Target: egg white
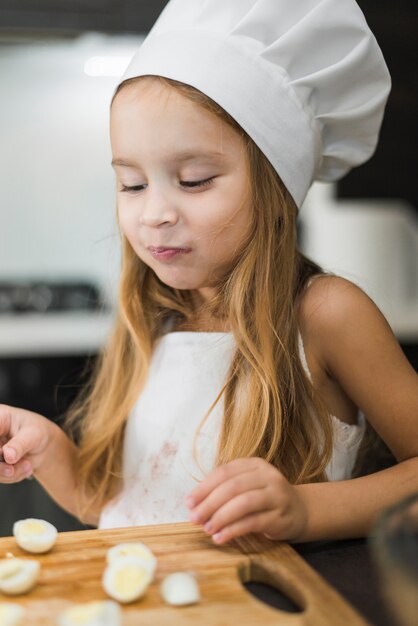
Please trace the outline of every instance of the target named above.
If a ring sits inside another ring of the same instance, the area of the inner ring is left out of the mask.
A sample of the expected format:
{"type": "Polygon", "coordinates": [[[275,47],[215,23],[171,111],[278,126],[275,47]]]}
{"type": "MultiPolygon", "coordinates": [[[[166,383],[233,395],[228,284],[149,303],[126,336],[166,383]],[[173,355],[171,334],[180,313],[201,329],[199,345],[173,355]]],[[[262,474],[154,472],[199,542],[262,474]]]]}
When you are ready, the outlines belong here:
{"type": "Polygon", "coordinates": [[[57,535],[57,528],[47,521],[40,519],[28,518],[14,522],[13,529],[13,534],[19,547],[31,553],[43,553],[49,551],[55,543],[57,535]]]}
{"type": "Polygon", "coordinates": [[[0,626],[23,626],[24,622],[25,613],[24,609],[20,606],[16,604],[10,603],[0,602],[0,626]]]}
{"type": "Polygon", "coordinates": [[[145,593],[152,579],[152,575],[148,569],[144,567],[143,560],[135,556],[125,556],[110,563],[104,571],[102,580],[103,588],[110,597],[122,603],[128,603],[138,599],[145,593]]]}
{"type": "Polygon", "coordinates": [[[72,606],[61,613],[58,618],[58,626],[121,626],[122,623],[121,610],[118,604],[110,600],[102,601],[89,602],[72,606]]]}
{"type": "Polygon", "coordinates": [[[0,591],[5,594],[12,595],[17,595],[22,594],[30,590],[36,583],[38,579],[40,570],[40,562],[33,560],[25,560],[16,558],[10,559],[0,560],[0,591]]]}
{"type": "Polygon", "coordinates": [[[194,576],[185,572],[177,572],[168,575],[164,578],[160,586],[160,592],[164,601],[168,604],[176,606],[181,606],[198,603],[200,600],[200,593],[198,584],[194,576]]]}
{"type": "Polygon", "coordinates": [[[141,542],[132,542],[128,543],[121,543],[114,546],[107,551],[107,563],[113,563],[118,559],[130,556],[135,556],[143,562],[143,567],[148,570],[151,576],[153,577],[157,566],[157,560],[150,548],[141,542]]]}

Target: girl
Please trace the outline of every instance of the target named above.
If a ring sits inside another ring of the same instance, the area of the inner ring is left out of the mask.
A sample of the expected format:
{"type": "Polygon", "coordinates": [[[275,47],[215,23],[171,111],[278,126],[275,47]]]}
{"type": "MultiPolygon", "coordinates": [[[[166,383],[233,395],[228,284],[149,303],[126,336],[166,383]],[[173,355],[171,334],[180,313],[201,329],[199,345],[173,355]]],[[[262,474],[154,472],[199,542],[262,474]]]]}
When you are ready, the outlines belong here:
{"type": "Polygon", "coordinates": [[[111,103],[110,130],[123,251],[119,309],[113,334],[89,388],[69,414],[65,431],[38,414],[4,405],[0,411],[3,460],[0,464],[1,482],[17,482],[32,474],[61,506],[83,520],[101,528],[188,520],[201,525],[219,544],[253,531],[274,539],[294,542],[364,536],[382,509],[418,489],[418,380],[383,316],[367,295],[350,281],[325,273],[296,248],[297,212],[313,180],[334,180],[372,156],[391,82],[379,48],[354,0],[200,0],[171,0],[120,81],[111,103]],[[366,418],[393,452],[399,464],[366,477],[350,478],[364,430],[366,418]]]}

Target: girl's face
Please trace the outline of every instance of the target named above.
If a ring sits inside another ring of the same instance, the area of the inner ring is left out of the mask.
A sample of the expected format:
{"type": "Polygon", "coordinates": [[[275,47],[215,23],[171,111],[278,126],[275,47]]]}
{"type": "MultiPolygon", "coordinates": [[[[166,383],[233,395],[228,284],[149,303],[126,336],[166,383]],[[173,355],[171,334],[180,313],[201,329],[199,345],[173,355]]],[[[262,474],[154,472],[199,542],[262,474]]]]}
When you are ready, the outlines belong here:
{"type": "Polygon", "coordinates": [[[210,295],[219,280],[233,265],[244,243],[250,224],[250,212],[247,159],[243,139],[232,127],[169,87],[151,78],[146,78],[123,89],[113,101],[110,118],[110,136],[117,183],[117,205],[121,229],[139,258],[153,269],[162,282],[174,288],[198,291],[204,298],[210,295]]]}

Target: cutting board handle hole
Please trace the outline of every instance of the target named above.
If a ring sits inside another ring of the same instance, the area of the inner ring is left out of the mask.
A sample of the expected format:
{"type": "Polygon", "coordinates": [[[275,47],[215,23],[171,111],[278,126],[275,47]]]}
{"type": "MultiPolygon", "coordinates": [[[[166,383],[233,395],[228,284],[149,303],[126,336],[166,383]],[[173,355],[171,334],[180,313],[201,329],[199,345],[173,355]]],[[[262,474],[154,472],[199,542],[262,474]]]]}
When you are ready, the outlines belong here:
{"type": "Polygon", "coordinates": [[[242,584],[245,589],[258,600],[273,608],[290,613],[302,613],[305,609],[305,603],[303,599],[295,589],[286,589],[286,583],[281,584],[276,574],[273,578],[270,572],[261,565],[257,563],[251,563],[250,568],[244,566],[239,569],[239,577],[242,584]]]}

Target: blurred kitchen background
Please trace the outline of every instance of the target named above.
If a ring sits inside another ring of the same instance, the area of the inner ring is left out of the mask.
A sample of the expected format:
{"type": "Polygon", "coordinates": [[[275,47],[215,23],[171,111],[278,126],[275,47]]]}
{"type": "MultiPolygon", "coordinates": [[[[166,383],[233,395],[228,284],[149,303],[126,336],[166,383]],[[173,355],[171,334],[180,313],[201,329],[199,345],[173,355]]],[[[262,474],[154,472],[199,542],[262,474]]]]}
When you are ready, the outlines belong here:
{"type": "MultiPolygon", "coordinates": [[[[83,384],[110,329],[116,299],[119,264],[119,242],[115,216],[115,186],[108,132],[109,104],[116,82],[166,2],[162,0],[0,0],[0,401],[39,412],[58,422],[83,384]]],[[[368,163],[353,171],[338,186],[314,185],[300,213],[299,236],[302,249],[322,265],[358,283],[373,298],[388,319],[408,359],[418,370],[418,240],[417,143],[418,77],[414,63],[418,56],[416,30],[418,7],[415,1],[359,0],[360,5],[381,46],[394,82],[376,154],[368,163]]],[[[24,517],[43,517],[63,531],[85,527],[56,506],[34,479],[14,485],[0,485],[0,535],[11,535],[14,520],[24,517]]]]}

